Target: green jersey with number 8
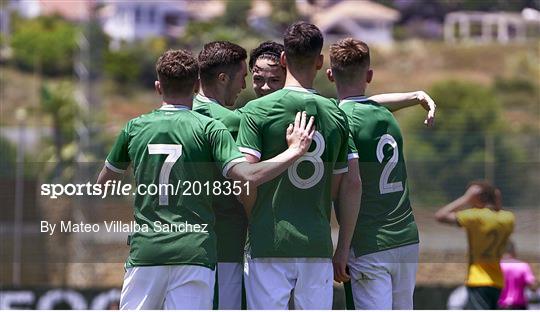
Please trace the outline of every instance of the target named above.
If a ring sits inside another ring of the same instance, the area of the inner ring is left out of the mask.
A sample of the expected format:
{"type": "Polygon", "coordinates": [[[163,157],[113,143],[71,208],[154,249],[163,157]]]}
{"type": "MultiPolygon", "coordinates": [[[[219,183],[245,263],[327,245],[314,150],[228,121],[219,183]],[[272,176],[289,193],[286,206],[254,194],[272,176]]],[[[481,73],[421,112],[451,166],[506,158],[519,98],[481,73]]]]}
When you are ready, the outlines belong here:
{"type": "Polygon", "coordinates": [[[332,175],[347,172],[348,132],[346,116],[332,101],[317,94],[312,90],[295,87],[286,87],[268,95],[250,102],[242,109],[242,118],[237,143],[242,152],[255,156],[261,161],[269,159],[284,151],[288,146],[284,135],[289,124],[293,123],[297,112],[306,111],[309,116],[315,116],[316,131],[309,151],[295,162],[289,169],[278,177],[258,187],[256,203],[252,211],[248,232],[251,257],[285,257],[290,258],[309,257],[332,258],[332,244],[330,228],[331,196],[331,187],[332,175]]]}
{"type": "Polygon", "coordinates": [[[107,159],[106,165],[109,169],[121,173],[132,163],[137,188],[143,187],[141,192],[136,192],[134,202],[134,217],[141,230],[134,232],[130,242],[130,254],[125,266],[178,265],[200,265],[214,269],[216,262],[216,237],[214,231],[214,217],[211,198],[203,184],[209,182],[211,192],[214,179],[214,163],[217,163],[225,176],[232,164],[243,159],[231,135],[222,123],[181,106],[164,105],[159,109],[131,120],[120,133],[107,159]],[[160,189],[157,194],[150,189],[162,186],[170,184],[172,189],[160,189]]]}
{"type": "Polygon", "coordinates": [[[358,152],[362,189],[361,206],[352,243],[356,257],[363,255],[419,242],[418,232],[409,199],[406,168],[403,153],[403,138],[397,121],[389,110],[375,102],[368,100],[364,97],[352,97],[341,101],[339,106],[346,113],[353,142],[358,152]]]}

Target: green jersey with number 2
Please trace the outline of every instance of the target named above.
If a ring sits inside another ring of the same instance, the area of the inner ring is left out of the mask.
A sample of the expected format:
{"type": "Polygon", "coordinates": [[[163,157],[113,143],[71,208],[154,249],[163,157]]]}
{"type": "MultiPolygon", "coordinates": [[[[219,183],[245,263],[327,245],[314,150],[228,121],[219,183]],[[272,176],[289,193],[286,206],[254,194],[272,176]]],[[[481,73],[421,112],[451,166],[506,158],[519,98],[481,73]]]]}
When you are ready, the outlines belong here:
{"type": "Polygon", "coordinates": [[[362,197],[360,210],[353,238],[352,245],[356,256],[363,255],[410,244],[418,243],[419,239],[417,229],[409,199],[406,168],[403,153],[403,138],[397,121],[389,110],[375,102],[368,100],[364,97],[353,97],[341,101],[339,105],[348,118],[352,139],[358,152],[360,171],[362,182],[362,197]]]}
{"type": "Polygon", "coordinates": [[[141,230],[133,234],[130,246],[130,254],[125,266],[176,265],[185,264],[198,265],[214,268],[216,261],[216,239],[214,231],[214,215],[210,196],[205,192],[212,192],[216,162],[225,175],[231,165],[243,158],[229,132],[222,123],[181,106],[164,105],[159,109],[129,121],[118,137],[107,159],[106,165],[113,171],[122,172],[132,163],[137,187],[144,185],[149,192],[149,187],[169,184],[175,187],[180,183],[180,188],[161,192],[155,195],[145,192],[136,192],[134,203],[134,217],[141,230]],[[210,187],[203,187],[207,181],[210,187]]]}
{"type": "Polygon", "coordinates": [[[331,195],[331,185],[332,175],[347,172],[348,132],[346,116],[332,101],[317,94],[312,90],[294,87],[285,88],[250,102],[242,110],[242,118],[237,143],[242,152],[256,156],[262,161],[276,156],[287,148],[285,133],[289,124],[293,123],[297,112],[306,111],[309,116],[314,116],[317,131],[308,152],[300,158],[285,172],[276,178],[258,187],[257,199],[250,218],[249,233],[250,254],[253,258],[264,257],[317,257],[328,258],[332,257],[332,245],[330,229],[331,195]]]}

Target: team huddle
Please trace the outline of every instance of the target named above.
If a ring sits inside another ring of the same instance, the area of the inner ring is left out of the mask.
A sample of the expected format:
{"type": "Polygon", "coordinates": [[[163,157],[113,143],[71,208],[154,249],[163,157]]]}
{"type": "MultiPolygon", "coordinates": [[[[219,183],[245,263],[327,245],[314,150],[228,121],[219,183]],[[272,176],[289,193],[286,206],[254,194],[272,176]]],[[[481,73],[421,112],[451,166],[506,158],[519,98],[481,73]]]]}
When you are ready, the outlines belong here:
{"type": "Polygon", "coordinates": [[[299,22],[288,26],[282,43],[265,42],[251,52],[248,66],[246,50],[234,43],[219,41],[206,44],[196,58],[187,50],[168,50],[157,60],[155,89],[162,97],[162,107],[129,121],[117,137],[97,183],[118,179],[132,165],[136,184],[173,184],[177,181],[247,181],[250,187],[238,196],[183,196],[179,194],[135,195],[134,216],[137,224],[170,223],[208,224],[208,232],[136,232],[129,238],[130,249],[120,301],[120,309],[239,309],[245,306],[249,309],[288,309],[290,301],[298,309],[332,309],[333,281],[349,283],[351,301],[356,309],[411,309],[418,261],[419,237],[410,202],[401,131],[392,111],[420,103],[428,112],[425,122],[429,127],[434,121],[435,105],[425,92],[397,93],[365,96],[366,87],[373,79],[368,45],[349,37],[330,46],[330,68],[326,70],[327,78],[336,85],[338,99],[324,98],[313,89],[313,81],[323,66],[323,36],[315,25],[299,22]],[[245,88],[248,71],[253,74],[253,87],[257,98],[238,110],[231,109],[240,91],[245,88]],[[334,251],[330,222],[332,207],[339,223],[337,246],[334,251]]]}

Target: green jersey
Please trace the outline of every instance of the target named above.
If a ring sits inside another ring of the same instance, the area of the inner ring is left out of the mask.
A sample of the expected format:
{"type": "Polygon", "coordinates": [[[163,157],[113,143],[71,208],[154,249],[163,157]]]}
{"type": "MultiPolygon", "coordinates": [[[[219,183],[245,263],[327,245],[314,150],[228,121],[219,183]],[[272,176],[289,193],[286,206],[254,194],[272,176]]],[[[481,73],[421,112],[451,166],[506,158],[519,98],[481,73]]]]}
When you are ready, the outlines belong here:
{"type": "Polygon", "coordinates": [[[216,261],[216,236],[214,230],[214,214],[212,210],[211,198],[205,194],[195,194],[195,184],[214,181],[214,163],[218,163],[224,175],[235,162],[242,161],[243,155],[239,152],[231,135],[222,123],[192,111],[183,106],[163,105],[161,108],[129,121],[119,135],[107,159],[106,165],[111,171],[122,172],[131,163],[133,167],[137,189],[134,202],[134,217],[139,229],[132,235],[130,243],[130,254],[125,266],[178,265],[183,264],[204,266],[214,269],[216,261]],[[156,194],[150,191],[151,186],[160,187],[160,192],[156,194]],[[171,185],[173,189],[161,190],[164,185],[171,185]]]}
{"type": "Polygon", "coordinates": [[[237,140],[237,144],[242,152],[255,156],[262,161],[272,158],[287,149],[285,133],[289,124],[293,123],[297,112],[306,111],[308,115],[315,117],[316,131],[309,151],[295,162],[288,170],[276,178],[258,187],[257,199],[251,215],[249,227],[249,240],[251,257],[314,257],[331,258],[333,250],[330,227],[331,197],[331,188],[332,174],[340,174],[347,171],[348,131],[346,116],[333,102],[315,93],[315,91],[296,87],[286,87],[261,98],[251,101],[243,108],[241,124],[237,140]]]}
{"type": "Polygon", "coordinates": [[[364,97],[353,97],[341,101],[339,105],[347,115],[353,143],[358,151],[359,167],[363,187],[360,211],[352,243],[355,255],[359,256],[379,251],[419,242],[418,232],[409,199],[406,168],[403,153],[403,138],[397,121],[389,110],[375,102],[368,100],[364,97]]]}
{"type": "MultiPolygon", "coordinates": [[[[215,229],[217,237],[217,248],[218,262],[242,262],[243,260],[247,228],[247,219],[244,208],[234,195],[227,196],[223,195],[213,197],[213,206],[216,218],[215,229]]],[[[230,110],[222,106],[216,101],[198,94],[193,101],[193,110],[204,115],[222,122],[236,140],[240,123],[240,112],[237,110],[230,110]]]]}
{"type": "Polygon", "coordinates": [[[220,121],[223,123],[235,139],[237,136],[241,118],[240,119],[241,111],[239,110],[231,110],[225,107],[220,104],[215,100],[204,96],[198,93],[194,98],[193,103],[193,110],[204,115],[220,121]]]}

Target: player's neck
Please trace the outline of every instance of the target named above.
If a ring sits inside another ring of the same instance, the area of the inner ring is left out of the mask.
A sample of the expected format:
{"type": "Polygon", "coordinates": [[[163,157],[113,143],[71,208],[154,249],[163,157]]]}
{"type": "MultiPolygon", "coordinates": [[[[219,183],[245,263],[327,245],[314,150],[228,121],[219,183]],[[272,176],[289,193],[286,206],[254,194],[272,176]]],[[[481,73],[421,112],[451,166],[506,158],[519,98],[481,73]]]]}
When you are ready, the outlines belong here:
{"type": "Polygon", "coordinates": [[[220,105],[224,105],[225,101],[224,99],[224,95],[219,90],[213,89],[215,88],[203,87],[201,86],[199,93],[201,95],[214,100],[218,102],[220,105]]]}
{"type": "Polygon", "coordinates": [[[166,105],[183,106],[190,108],[192,107],[193,97],[194,96],[188,96],[190,97],[173,98],[167,97],[163,97],[162,100],[162,105],[166,105]]]}
{"type": "Polygon", "coordinates": [[[340,86],[338,85],[336,86],[338,97],[341,100],[351,97],[355,97],[364,96],[365,94],[365,86],[340,86]]]}
{"type": "Polygon", "coordinates": [[[315,77],[316,73],[314,75],[310,73],[300,74],[287,71],[286,81],[285,82],[285,86],[297,86],[302,87],[306,89],[313,89],[313,81],[315,77]]]}

